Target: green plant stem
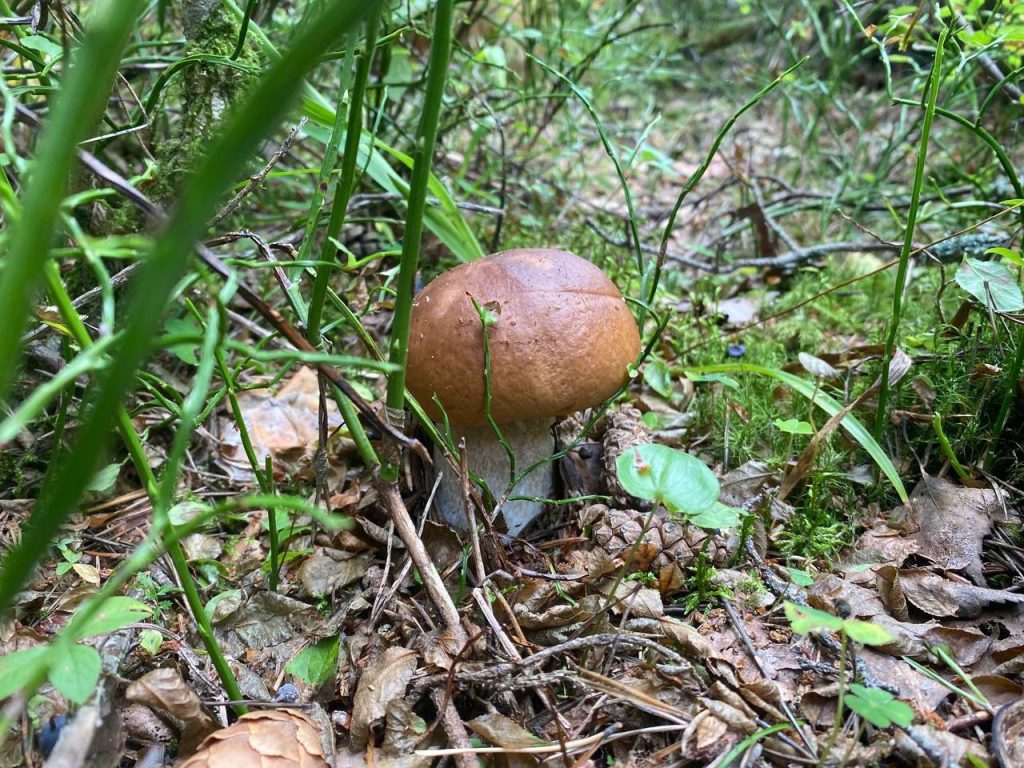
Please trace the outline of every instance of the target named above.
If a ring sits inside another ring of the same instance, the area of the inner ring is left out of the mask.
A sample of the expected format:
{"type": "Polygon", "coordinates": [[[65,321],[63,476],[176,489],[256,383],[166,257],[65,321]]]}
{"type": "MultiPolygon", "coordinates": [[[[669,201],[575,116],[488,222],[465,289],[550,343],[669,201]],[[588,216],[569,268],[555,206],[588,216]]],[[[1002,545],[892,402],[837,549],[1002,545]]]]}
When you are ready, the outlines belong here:
{"type": "Polygon", "coordinates": [[[877,406],[874,425],[874,438],[880,441],[886,418],[889,394],[889,372],[899,333],[902,316],[902,307],[918,210],[920,203],[929,141],[941,79],[941,68],[944,47],[949,33],[948,27],[944,27],[938,42],[929,80],[925,92],[923,121],[903,244],[901,250],[893,294],[893,305],[889,330],[884,349],[877,406]]]}
{"type": "MultiPolygon", "coordinates": [[[[325,301],[338,251],[336,243],[344,226],[347,210],[355,184],[359,145],[362,133],[364,101],[380,23],[381,7],[377,5],[367,16],[364,50],[359,59],[350,98],[348,118],[344,127],[345,143],[342,157],[340,178],[335,189],[327,230],[322,244],[307,319],[307,337],[314,346],[321,346],[321,322],[323,306],[325,301]]],[[[365,467],[379,466],[380,461],[367,436],[358,417],[358,413],[348,397],[333,387],[332,393],[365,467]]],[[[332,167],[337,154],[335,136],[340,135],[340,104],[333,134],[325,159],[325,167],[332,167]]]]}
{"type": "Polygon", "coordinates": [[[957,458],[955,454],[948,438],[945,434],[942,424],[942,419],[941,414],[935,413],[932,420],[932,425],[941,448],[947,459],[954,470],[962,481],[970,480],[970,476],[957,458]]]}
{"type": "MultiPolygon", "coordinates": [[[[167,544],[166,548],[180,582],[187,603],[196,620],[200,637],[230,699],[238,701],[243,698],[241,691],[215,637],[211,623],[191,574],[180,542],[174,541],[167,544]]],[[[159,532],[171,527],[167,513],[168,505],[164,496],[170,483],[159,484],[151,468],[141,440],[126,409],[121,405],[116,412],[117,428],[134,467],[150,500],[153,511],[153,527],[159,532]]],[[[51,261],[46,266],[45,274],[50,295],[70,333],[82,349],[88,349],[93,343],[64,286],[57,265],[51,261]]],[[[208,338],[215,340],[217,327],[208,338]]],[[[239,714],[244,713],[245,707],[238,707],[239,714]]]]}
{"type": "Polygon", "coordinates": [[[1006,383],[1000,408],[992,429],[992,435],[986,452],[985,467],[990,468],[993,457],[992,448],[998,443],[1011,408],[1017,399],[1016,394],[1018,383],[1021,379],[1021,373],[1024,366],[1024,326],[1020,326],[1017,332],[1017,350],[1006,378],[1006,383]]]}
{"type": "MultiPolygon", "coordinates": [[[[268,584],[270,591],[276,592],[279,580],[280,556],[280,544],[276,510],[268,510],[269,565],[268,584]]],[[[267,454],[263,476],[271,494],[275,492],[275,483],[273,475],[273,463],[272,456],[267,454]]]]}
{"type": "Polygon", "coordinates": [[[13,228],[0,279],[0,401],[5,398],[20,356],[20,341],[34,291],[43,279],[43,271],[52,243],[62,201],[78,143],[85,136],[105,107],[120,58],[136,19],[145,4],[142,0],[104,0],[93,9],[92,22],[73,56],[70,70],[65,77],[38,145],[30,176],[24,191],[22,220],[13,228]]]}
{"type": "Polygon", "coordinates": [[[834,723],[829,735],[828,741],[820,753],[819,758],[819,765],[824,765],[836,742],[843,725],[846,683],[846,663],[848,638],[845,631],[840,631],[840,651],[837,680],[838,688],[838,697],[834,723]]]}
{"type": "MultiPolygon", "coordinates": [[[[307,321],[307,337],[314,346],[319,345],[322,310],[333,270],[325,264],[334,264],[337,258],[337,239],[343,229],[351,196],[355,183],[359,147],[363,126],[364,100],[377,39],[381,10],[379,6],[367,15],[364,51],[358,60],[354,83],[351,91],[347,121],[342,125],[340,104],[337,113],[334,134],[329,144],[324,166],[328,168],[328,179],[337,154],[336,139],[344,129],[345,139],[339,178],[334,194],[327,230],[321,246],[319,258],[321,264],[316,273],[307,321]]],[[[320,184],[326,180],[321,177],[320,184]]]]}
{"type": "MultiPolygon", "coordinates": [[[[7,552],[0,573],[0,615],[9,611],[13,598],[48,547],[52,533],[58,530],[77,504],[101,460],[111,424],[156,333],[164,306],[187,266],[193,246],[230,183],[258,147],[260,142],[287,114],[297,82],[331,44],[377,2],[355,4],[340,0],[325,3],[320,14],[302,25],[293,38],[289,52],[271,67],[244,101],[236,105],[222,132],[213,142],[194,174],[186,181],[177,207],[153,246],[138,275],[120,346],[95,389],[71,452],[47,478],[19,544],[7,552]]],[[[23,241],[9,252],[3,276],[4,285],[20,276],[10,265],[17,260],[40,261],[39,254],[46,252],[78,130],[66,130],[52,148],[43,144],[38,155],[43,161],[32,181],[46,190],[34,193],[32,208],[27,194],[20,233],[47,231],[41,243],[37,235],[19,235],[23,241]],[[51,156],[42,151],[49,148],[55,153],[51,156]]],[[[25,313],[0,301],[0,315],[14,319],[11,323],[0,322],[4,335],[0,348],[0,393],[6,388],[16,355],[7,348],[17,349],[25,313]]],[[[84,122],[84,108],[67,115],[67,107],[55,124],[84,122]]],[[[115,18],[130,27],[131,21],[121,21],[138,2],[119,2],[115,18]]],[[[80,87],[96,93],[97,72],[89,71],[80,87]]],[[[23,306],[28,296],[18,297],[25,286],[19,286],[14,297],[23,306]]]]}
{"type": "MultiPolygon", "coordinates": [[[[389,375],[386,402],[389,409],[402,411],[405,400],[405,377],[414,284],[418,266],[428,185],[447,75],[452,35],[453,0],[437,0],[424,99],[413,158],[413,168],[410,184],[403,245],[397,284],[389,359],[398,369],[389,375]]],[[[393,475],[393,468],[389,468],[388,476],[393,475]]]]}

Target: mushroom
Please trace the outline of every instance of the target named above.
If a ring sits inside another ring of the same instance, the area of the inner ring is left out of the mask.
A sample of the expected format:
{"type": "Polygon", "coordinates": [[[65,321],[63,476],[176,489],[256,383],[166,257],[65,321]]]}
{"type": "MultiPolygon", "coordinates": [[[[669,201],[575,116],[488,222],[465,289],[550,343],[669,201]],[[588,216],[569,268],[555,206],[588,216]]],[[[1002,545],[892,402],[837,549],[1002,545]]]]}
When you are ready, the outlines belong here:
{"type": "MultiPolygon", "coordinates": [[[[435,422],[447,417],[456,443],[465,438],[470,470],[487,484],[495,498],[501,499],[510,479],[508,455],[488,422],[485,406],[484,326],[473,302],[487,309],[494,321],[486,330],[490,357],[491,415],[512,449],[517,475],[538,462],[543,462],[512,489],[509,496],[550,497],[554,482],[554,465],[547,460],[556,449],[552,429],[554,418],[603,403],[628,380],[627,365],[637,358],[641,344],[637,326],[617,287],[597,266],[569,252],[547,249],[517,249],[488,256],[452,269],[431,282],[414,298],[407,365],[407,387],[435,422]]],[[[468,527],[457,476],[435,447],[435,463],[442,475],[435,503],[441,519],[458,530],[468,527]]],[[[544,510],[541,501],[510,500],[500,507],[509,533],[515,536],[544,510]]]]}

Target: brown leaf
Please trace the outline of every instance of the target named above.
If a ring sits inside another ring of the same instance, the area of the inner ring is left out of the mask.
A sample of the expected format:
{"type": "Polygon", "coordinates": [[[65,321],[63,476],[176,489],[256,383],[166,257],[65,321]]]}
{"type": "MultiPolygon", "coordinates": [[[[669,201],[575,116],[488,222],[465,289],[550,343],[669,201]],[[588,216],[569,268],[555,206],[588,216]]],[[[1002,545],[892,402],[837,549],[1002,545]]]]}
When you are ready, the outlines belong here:
{"type": "Polygon", "coordinates": [[[467,727],[483,739],[496,746],[508,749],[520,749],[538,746],[545,742],[511,719],[498,713],[488,713],[467,722],[467,727]]]}
{"type": "Polygon", "coordinates": [[[365,575],[373,557],[369,555],[354,556],[350,553],[332,549],[316,547],[311,555],[304,559],[298,569],[297,575],[302,587],[301,594],[307,597],[313,597],[333,594],[336,590],[361,579],[365,575]]]}
{"type": "Polygon", "coordinates": [[[875,569],[877,586],[882,599],[892,616],[901,621],[909,621],[909,614],[906,597],[903,591],[898,569],[890,565],[875,569]]]}
{"type": "Polygon", "coordinates": [[[1007,604],[1024,605],[1024,595],[1007,591],[978,587],[968,583],[960,582],[920,569],[901,569],[900,575],[907,600],[917,608],[932,616],[939,617],[948,617],[973,618],[981,615],[982,611],[990,605],[1007,604]]]}
{"type": "Polygon", "coordinates": [[[360,679],[354,699],[351,724],[351,737],[353,745],[361,748],[368,742],[369,730],[373,722],[385,715],[390,701],[404,694],[407,685],[417,667],[417,653],[396,646],[387,649],[379,659],[364,671],[360,679]]]}
{"type": "Polygon", "coordinates": [[[992,489],[966,488],[938,477],[924,477],[914,490],[910,500],[911,518],[919,530],[908,538],[918,544],[917,554],[926,558],[943,570],[961,570],[979,587],[985,586],[981,559],[983,540],[990,532],[993,516],[1002,511],[1001,497],[992,489]]]}
{"type": "Polygon", "coordinates": [[[128,701],[147,706],[170,717],[178,724],[182,739],[182,749],[187,752],[191,751],[198,742],[217,728],[217,721],[203,709],[200,699],[186,683],[176,669],[167,667],[155,669],[130,684],[125,692],[128,701]]]}
{"type": "Polygon", "coordinates": [[[631,617],[659,619],[664,613],[660,592],[656,589],[644,588],[638,588],[634,582],[620,581],[615,594],[616,602],[612,604],[612,610],[619,615],[628,611],[631,617]]]}
{"type": "MultiPolygon", "coordinates": [[[[276,392],[266,389],[251,389],[239,394],[238,401],[249,436],[261,466],[268,455],[274,456],[275,470],[291,475],[306,466],[316,447],[317,441],[319,399],[316,373],[313,369],[303,367],[276,392]]],[[[235,480],[249,482],[252,478],[251,466],[242,445],[241,436],[232,418],[225,416],[220,421],[220,458],[235,480]]],[[[332,432],[342,424],[340,413],[332,400],[328,399],[328,427],[332,432]]]]}

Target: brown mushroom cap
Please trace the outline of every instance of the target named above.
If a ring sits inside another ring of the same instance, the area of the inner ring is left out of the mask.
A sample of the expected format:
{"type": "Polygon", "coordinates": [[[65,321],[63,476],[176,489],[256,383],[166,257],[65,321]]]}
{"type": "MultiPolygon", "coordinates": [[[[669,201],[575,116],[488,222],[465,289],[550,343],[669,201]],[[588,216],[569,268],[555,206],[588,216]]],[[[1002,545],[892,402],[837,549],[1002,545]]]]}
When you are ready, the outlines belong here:
{"type": "Polygon", "coordinates": [[[491,360],[492,414],[497,424],[558,416],[599,404],[612,395],[627,379],[627,365],[636,359],[641,345],[636,324],[616,286],[597,266],[568,252],[544,249],[518,249],[495,254],[457,267],[439,276],[418,294],[413,304],[407,371],[407,386],[432,418],[440,420],[441,414],[432,401],[436,393],[452,424],[463,426],[486,425],[482,325],[471,299],[489,307],[498,320],[487,330],[491,360]]]}

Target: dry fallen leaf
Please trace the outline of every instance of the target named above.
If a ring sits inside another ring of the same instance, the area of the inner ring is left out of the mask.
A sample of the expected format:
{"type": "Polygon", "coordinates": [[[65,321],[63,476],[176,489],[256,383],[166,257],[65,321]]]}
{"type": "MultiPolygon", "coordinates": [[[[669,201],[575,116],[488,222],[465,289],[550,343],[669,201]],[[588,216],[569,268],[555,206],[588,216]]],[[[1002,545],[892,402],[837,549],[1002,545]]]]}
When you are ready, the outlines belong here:
{"type": "Polygon", "coordinates": [[[406,687],[417,667],[417,652],[398,647],[392,647],[387,649],[379,659],[364,671],[359,681],[353,704],[351,727],[351,741],[354,746],[363,747],[368,741],[370,728],[374,721],[385,716],[390,701],[405,694],[406,687]]]}
{"type": "Polygon", "coordinates": [[[144,705],[174,720],[181,735],[181,749],[187,753],[192,750],[198,742],[217,728],[217,721],[203,709],[200,699],[184,680],[175,668],[158,668],[131,683],[126,690],[126,699],[131,702],[144,705]]]}
{"type": "MultiPolygon", "coordinates": [[[[269,454],[274,457],[275,470],[290,475],[305,467],[315,450],[317,442],[319,396],[316,373],[311,368],[302,368],[278,390],[258,389],[248,390],[239,394],[238,401],[254,449],[261,466],[269,454]]],[[[242,445],[241,436],[233,419],[226,415],[220,422],[220,458],[236,482],[248,482],[252,480],[251,466],[242,445]]],[[[341,425],[342,421],[336,405],[328,399],[328,429],[333,432],[341,425]]]]}
{"type": "Polygon", "coordinates": [[[919,530],[907,538],[918,544],[916,554],[929,560],[943,570],[961,570],[977,587],[985,586],[981,559],[983,539],[990,533],[993,517],[1002,510],[1001,498],[994,490],[962,487],[939,477],[924,477],[911,494],[911,518],[919,530]]]}

